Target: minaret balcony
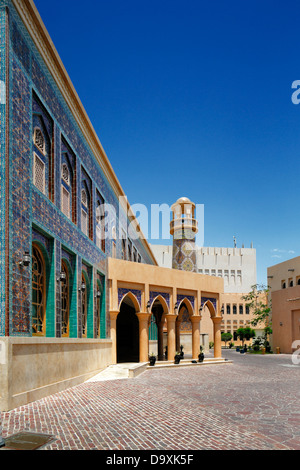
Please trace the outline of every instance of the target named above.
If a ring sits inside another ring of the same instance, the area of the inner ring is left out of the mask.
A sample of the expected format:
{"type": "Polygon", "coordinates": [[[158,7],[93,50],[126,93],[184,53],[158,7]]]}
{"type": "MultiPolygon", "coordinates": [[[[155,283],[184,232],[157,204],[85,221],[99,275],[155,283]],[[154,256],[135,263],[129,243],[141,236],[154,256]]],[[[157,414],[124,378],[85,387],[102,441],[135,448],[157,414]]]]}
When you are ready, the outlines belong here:
{"type": "Polygon", "coordinates": [[[198,232],[198,222],[196,219],[185,217],[181,218],[178,218],[171,221],[170,226],[170,232],[172,236],[176,230],[184,230],[189,229],[196,233],[198,232]]]}

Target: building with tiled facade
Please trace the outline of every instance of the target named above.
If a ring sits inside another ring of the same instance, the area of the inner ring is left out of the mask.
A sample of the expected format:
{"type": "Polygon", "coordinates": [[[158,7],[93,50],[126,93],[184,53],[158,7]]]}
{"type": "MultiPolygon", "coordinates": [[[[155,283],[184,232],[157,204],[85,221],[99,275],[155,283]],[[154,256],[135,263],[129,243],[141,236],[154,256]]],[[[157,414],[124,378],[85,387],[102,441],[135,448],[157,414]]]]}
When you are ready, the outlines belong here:
{"type": "Polygon", "coordinates": [[[0,190],[1,237],[0,266],[0,410],[7,410],[83,382],[108,365],[125,359],[148,362],[149,334],[154,328],[160,354],[162,350],[161,331],[166,326],[169,360],[173,359],[179,339],[178,333],[183,309],[192,325],[192,355],[197,358],[200,345],[199,327],[203,306],[209,309],[215,337],[215,357],[221,357],[220,324],[220,295],[224,289],[222,279],[160,268],[148,243],[141,235],[140,228],[118,180],[32,0],[0,0],[0,190]]]}

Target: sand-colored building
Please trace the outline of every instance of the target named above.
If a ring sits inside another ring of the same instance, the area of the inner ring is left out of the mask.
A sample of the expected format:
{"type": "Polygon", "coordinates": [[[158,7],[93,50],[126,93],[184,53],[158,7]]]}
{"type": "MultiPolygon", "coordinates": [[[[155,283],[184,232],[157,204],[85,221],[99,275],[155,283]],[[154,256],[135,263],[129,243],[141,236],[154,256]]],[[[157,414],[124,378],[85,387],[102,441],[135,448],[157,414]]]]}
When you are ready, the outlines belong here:
{"type": "Polygon", "coordinates": [[[282,353],[290,354],[299,349],[300,341],[300,257],[296,257],[289,260],[279,263],[268,268],[267,272],[268,280],[268,284],[270,288],[270,296],[272,307],[272,327],[273,333],[272,338],[272,344],[274,351],[278,347],[282,353]]]}

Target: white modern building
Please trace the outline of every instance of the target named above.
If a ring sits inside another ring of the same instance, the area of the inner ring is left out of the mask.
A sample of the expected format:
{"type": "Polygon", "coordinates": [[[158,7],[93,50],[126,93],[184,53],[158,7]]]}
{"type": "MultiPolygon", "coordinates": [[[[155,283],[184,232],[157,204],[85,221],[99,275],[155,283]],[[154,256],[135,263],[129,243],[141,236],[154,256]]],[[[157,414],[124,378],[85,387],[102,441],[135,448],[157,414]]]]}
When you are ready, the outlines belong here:
{"type": "MultiPolygon", "coordinates": [[[[257,283],[256,270],[256,251],[253,247],[249,248],[225,247],[197,247],[197,261],[198,273],[213,276],[222,277],[224,280],[224,293],[239,293],[243,294],[251,291],[251,287],[257,283]]],[[[172,261],[173,249],[172,245],[156,245],[152,244],[151,248],[155,256],[159,266],[172,268],[172,261]]]]}

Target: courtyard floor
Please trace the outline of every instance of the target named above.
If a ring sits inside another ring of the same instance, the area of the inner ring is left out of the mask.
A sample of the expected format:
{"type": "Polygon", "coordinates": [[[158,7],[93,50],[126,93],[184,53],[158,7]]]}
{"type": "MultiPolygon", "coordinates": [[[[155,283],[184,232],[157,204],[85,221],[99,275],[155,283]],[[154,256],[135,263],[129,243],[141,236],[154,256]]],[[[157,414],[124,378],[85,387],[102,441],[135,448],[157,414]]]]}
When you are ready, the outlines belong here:
{"type": "Polygon", "coordinates": [[[293,365],[291,355],[259,355],[241,354],[231,350],[223,350],[223,356],[234,362],[223,365],[211,365],[166,369],[153,369],[145,371],[138,378],[88,382],[11,411],[0,413],[4,438],[23,431],[55,435],[55,440],[42,450],[172,450],[300,450],[300,365],[293,365]]]}

